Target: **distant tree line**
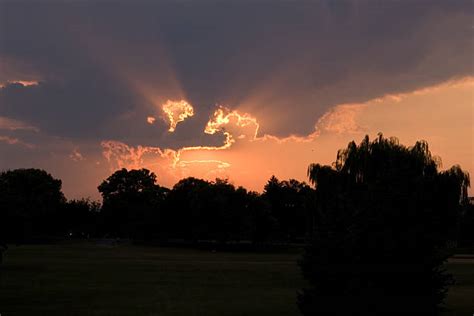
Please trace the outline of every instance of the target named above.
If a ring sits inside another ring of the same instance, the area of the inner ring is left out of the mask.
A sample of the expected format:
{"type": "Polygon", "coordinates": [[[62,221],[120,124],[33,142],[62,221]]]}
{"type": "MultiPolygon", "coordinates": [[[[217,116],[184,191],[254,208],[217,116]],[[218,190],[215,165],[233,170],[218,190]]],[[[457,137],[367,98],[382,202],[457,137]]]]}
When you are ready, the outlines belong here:
{"type": "MultiPolygon", "coordinates": [[[[408,188],[408,179],[402,172],[413,172],[405,162],[384,182],[394,186],[391,195],[382,191],[381,182],[363,186],[358,182],[369,178],[366,174],[375,172],[370,169],[355,172],[354,168],[386,168],[375,164],[387,164],[389,156],[379,161],[367,161],[367,153],[347,154],[351,151],[340,152],[335,167],[310,166],[310,179],[317,187],[318,182],[331,181],[331,185],[320,185],[316,190],[305,183],[293,179],[280,181],[274,175],[267,181],[262,194],[236,187],[226,179],[210,181],[190,177],[181,180],[170,189],[158,185],[155,174],[145,169],[133,170],[122,169],[115,172],[97,187],[103,199],[101,203],[87,199],[66,200],[61,190],[61,180],[54,178],[43,169],[17,169],[0,172],[0,242],[31,243],[65,238],[126,238],[137,242],[181,241],[189,244],[210,241],[216,243],[241,242],[259,243],[302,243],[316,232],[314,228],[323,225],[322,211],[327,203],[340,203],[347,198],[346,193],[342,196],[340,185],[336,185],[338,170],[347,170],[357,185],[350,185],[358,189],[356,197],[344,202],[352,209],[369,192],[380,199],[377,203],[385,203],[397,211],[396,205],[410,198],[395,187],[399,183],[402,188],[408,188]],[[398,200],[391,196],[398,193],[398,200]]],[[[474,246],[474,205],[465,199],[459,199],[454,176],[460,177],[465,174],[457,167],[444,172],[445,185],[436,189],[452,195],[460,205],[454,209],[437,201],[442,209],[449,208],[449,239],[462,248],[474,246]]],[[[382,153],[390,156],[390,159],[403,161],[402,153],[382,153]]],[[[428,149],[419,144],[417,154],[424,159],[423,151],[428,149]]],[[[424,195],[435,202],[442,192],[433,195],[424,195]]],[[[385,220],[389,214],[377,213],[385,220]]],[[[430,168],[435,171],[434,159],[430,168]]],[[[425,221],[431,214],[423,214],[425,221]]],[[[437,229],[433,234],[438,234],[443,229],[437,229]]],[[[331,207],[331,215],[337,211],[331,207]]],[[[439,219],[441,225],[448,223],[439,219]]]]}
{"type": "Polygon", "coordinates": [[[103,198],[102,204],[88,199],[74,200],[66,200],[61,190],[61,181],[54,178],[44,170],[32,169],[19,169],[0,172],[0,236],[2,241],[19,243],[42,242],[67,238],[124,238],[139,242],[180,242],[192,245],[203,241],[222,244],[230,242],[247,242],[252,244],[275,243],[303,243],[308,234],[311,212],[314,205],[314,190],[308,185],[297,180],[281,181],[273,176],[265,186],[262,194],[246,190],[242,187],[236,187],[225,179],[210,181],[190,177],[181,180],[170,189],[163,187],[156,183],[156,175],[148,170],[118,170],[100,184],[98,189],[103,198]]]}

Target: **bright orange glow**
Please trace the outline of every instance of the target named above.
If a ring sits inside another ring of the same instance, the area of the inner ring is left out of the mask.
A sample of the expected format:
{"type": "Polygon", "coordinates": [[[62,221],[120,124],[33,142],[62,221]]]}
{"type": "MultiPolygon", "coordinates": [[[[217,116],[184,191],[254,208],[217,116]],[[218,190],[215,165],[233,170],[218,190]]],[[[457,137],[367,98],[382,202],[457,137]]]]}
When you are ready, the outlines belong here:
{"type": "Polygon", "coordinates": [[[22,80],[15,80],[13,81],[7,81],[10,83],[17,83],[27,87],[28,86],[34,86],[39,84],[39,82],[38,81],[22,80]]]}
{"type": "Polygon", "coordinates": [[[162,158],[166,160],[169,159],[174,159],[175,152],[172,150],[162,150],[158,147],[144,146],[131,147],[121,142],[115,141],[103,141],[101,145],[103,149],[103,155],[107,161],[111,164],[112,169],[128,168],[135,169],[143,167],[145,162],[144,159],[148,153],[156,157],[162,158]]]}
{"type": "Polygon", "coordinates": [[[150,116],[148,116],[147,119],[147,123],[150,124],[154,124],[154,123],[156,120],[154,117],[150,116]]]}
{"type": "Polygon", "coordinates": [[[320,133],[321,131],[338,134],[354,134],[365,131],[365,127],[361,126],[357,120],[359,113],[367,107],[366,105],[362,104],[345,104],[334,107],[327,112],[320,118],[316,124],[316,127],[320,133]]]}
{"type": "Polygon", "coordinates": [[[39,81],[33,80],[9,80],[5,83],[0,83],[0,88],[4,88],[6,85],[7,84],[20,84],[25,87],[31,86],[35,86],[39,84],[39,81]]]}
{"type": "MultiPolygon", "coordinates": [[[[174,165],[178,165],[181,157],[181,153],[188,152],[210,151],[223,150],[230,148],[236,141],[236,138],[242,140],[245,138],[250,141],[256,140],[258,131],[259,125],[256,119],[248,114],[240,114],[236,111],[232,111],[226,107],[220,106],[215,111],[213,115],[209,120],[203,132],[210,135],[220,132],[222,132],[225,137],[223,144],[220,146],[194,146],[184,147],[177,151],[175,158],[174,165]],[[236,137],[233,135],[235,134],[239,135],[236,137]]],[[[195,162],[201,162],[206,161],[215,162],[215,160],[192,160],[195,162]]],[[[230,167],[230,164],[219,161],[225,165],[230,167]]]]}
{"type": "Polygon", "coordinates": [[[474,109],[472,105],[474,86],[474,77],[461,80],[421,89],[412,92],[394,95],[389,95],[358,104],[343,104],[332,108],[317,121],[313,132],[305,136],[291,136],[280,138],[274,135],[257,135],[261,124],[254,116],[221,106],[216,109],[202,131],[206,134],[221,134],[225,137],[221,146],[193,146],[183,147],[175,150],[141,146],[131,147],[119,142],[103,143],[104,155],[111,165],[132,168],[149,168],[157,174],[161,184],[171,186],[183,177],[190,176],[205,178],[211,180],[216,177],[224,177],[251,190],[261,191],[265,182],[274,174],[280,178],[293,178],[306,181],[306,168],[312,161],[330,165],[335,159],[337,150],[344,147],[352,140],[359,142],[367,133],[372,138],[382,131],[386,137],[395,136],[405,145],[413,145],[415,141],[422,139],[427,141],[433,154],[443,158],[443,168],[448,168],[454,164],[460,164],[463,169],[473,174],[474,134],[473,114],[474,109]]]}
{"type": "Polygon", "coordinates": [[[230,167],[230,164],[222,161],[216,160],[191,160],[187,161],[183,161],[179,162],[179,166],[181,167],[185,167],[191,164],[206,164],[213,163],[217,164],[217,168],[221,169],[230,167]]]}
{"type": "Polygon", "coordinates": [[[166,115],[167,120],[168,119],[170,126],[168,132],[174,132],[178,123],[184,121],[185,119],[194,115],[194,111],[192,106],[184,100],[176,101],[168,100],[162,105],[162,109],[166,115]]]}
{"type": "Polygon", "coordinates": [[[227,107],[220,106],[214,113],[213,117],[208,122],[205,128],[204,132],[208,134],[214,134],[219,131],[223,129],[227,125],[232,124],[240,128],[244,128],[249,127],[252,132],[251,139],[255,139],[257,136],[259,128],[259,124],[255,118],[246,113],[240,114],[236,111],[230,111],[227,107]]]}

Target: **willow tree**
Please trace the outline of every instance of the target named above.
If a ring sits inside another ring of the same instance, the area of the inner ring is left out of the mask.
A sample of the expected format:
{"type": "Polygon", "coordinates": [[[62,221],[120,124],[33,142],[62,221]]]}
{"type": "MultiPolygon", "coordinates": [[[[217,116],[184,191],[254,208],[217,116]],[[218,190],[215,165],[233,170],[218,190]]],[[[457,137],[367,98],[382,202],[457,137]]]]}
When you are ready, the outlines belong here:
{"type": "Polygon", "coordinates": [[[449,241],[454,239],[458,215],[462,205],[467,199],[467,189],[470,177],[457,165],[446,171],[439,171],[440,160],[432,156],[426,142],[420,141],[410,148],[400,144],[396,138],[385,138],[381,134],[372,142],[367,135],[358,146],[352,141],[346,149],[339,150],[334,166],[310,165],[308,169],[309,180],[316,186],[315,227],[300,264],[304,275],[310,285],[301,291],[298,300],[299,306],[304,315],[401,315],[405,314],[434,315],[442,303],[452,278],[445,270],[444,264],[449,255],[448,247],[449,241]]]}

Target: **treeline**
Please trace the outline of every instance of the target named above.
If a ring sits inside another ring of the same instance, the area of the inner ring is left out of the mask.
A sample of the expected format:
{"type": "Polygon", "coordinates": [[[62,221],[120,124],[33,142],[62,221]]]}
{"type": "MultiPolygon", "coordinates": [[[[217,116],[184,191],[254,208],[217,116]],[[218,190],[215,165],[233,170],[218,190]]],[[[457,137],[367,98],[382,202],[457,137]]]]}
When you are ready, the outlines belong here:
{"type": "MultiPolygon", "coordinates": [[[[156,175],[148,170],[118,170],[100,184],[98,189],[104,199],[101,203],[87,199],[66,200],[61,190],[61,180],[55,179],[46,171],[37,169],[18,169],[0,172],[0,241],[22,243],[41,242],[61,239],[124,238],[139,242],[179,242],[189,244],[201,242],[225,243],[229,242],[270,243],[301,243],[311,236],[317,215],[316,191],[307,184],[293,179],[281,181],[274,176],[267,181],[262,194],[237,187],[223,179],[208,181],[191,177],[182,179],[171,190],[156,183],[156,175]]],[[[459,247],[474,247],[474,203],[464,203],[459,212],[453,213],[457,218],[451,238],[459,247]]]]}
{"type": "Polygon", "coordinates": [[[268,180],[261,195],[233,185],[226,180],[207,181],[194,178],[182,179],[171,190],[158,185],[154,174],[147,170],[118,170],[100,184],[98,189],[103,198],[102,204],[85,200],[66,201],[61,191],[61,182],[42,170],[24,168],[0,173],[0,242],[28,242],[44,238],[76,238],[105,237],[126,238],[138,242],[170,242],[178,240],[186,244],[209,242],[219,245],[240,242],[251,244],[307,242],[300,264],[307,286],[298,294],[298,306],[304,315],[401,315],[408,310],[417,315],[436,315],[453,280],[443,267],[455,247],[474,247],[474,206],[467,193],[470,182],[469,175],[458,166],[439,171],[439,159],[431,155],[426,142],[420,141],[410,148],[400,144],[396,138],[384,138],[381,134],[371,142],[367,135],[359,145],[353,142],[339,152],[333,166],[313,164],[308,167],[308,176],[315,189],[297,180],[281,181],[274,177],[268,180]]]}
{"type": "Polygon", "coordinates": [[[231,242],[245,242],[253,244],[266,243],[302,243],[308,236],[314,204],[314,189],[305,183],[296,180],[280,181],[274,176],[270,178],[261,194],[237,187],[224,179],[208,181],[191,177],[180,180],[173,188],[169,189],[156,183],[156,175],[148,170],[118,170],[100,184],[98,189],[104,200],[100,203],[86,199],[66,201],[61,189],[61,181],[54,178],[44,170],[32,169],[19,169],[1,172],[0,177],[0,236],[3,241],[19,243],[41,242],[66,238],[74,239],[101,238],[124,238],[139,242],[169,243],[173,242],[190,244],[206,242],[223,244],[231,242]]]}

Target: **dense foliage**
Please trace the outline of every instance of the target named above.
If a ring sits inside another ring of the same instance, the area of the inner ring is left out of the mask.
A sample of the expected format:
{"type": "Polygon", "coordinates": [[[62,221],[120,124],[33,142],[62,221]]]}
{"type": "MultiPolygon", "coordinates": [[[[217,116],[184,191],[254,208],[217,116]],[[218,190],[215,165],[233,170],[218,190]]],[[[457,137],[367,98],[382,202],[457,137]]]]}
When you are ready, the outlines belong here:
{"type": "Polygon", "coordinates": [[[103,198],[102,204],[87,199],[66,201],[61,191],[61,181],[54,179],[44,171],[35,169],[6,171],[0,175],[2,190],[0,195],[2,226],[2,240],[12,242],[36,242],[66,238],[123,238],[139,242],[156,242],[161,243],[172,242],[191,245],[202,242],[221,244],[232,242],[245,242],[251,244],[301,242],[305,239],[314,190],[304,183],[295,180],[279,181],[276,177],[272,177],[266,186],[263,194],[249,191],[242,187],[237,187],[225,180],[208,181],[191,177],[180,180],[171,190],[156,184],[156,175],[148,170],[118,170],[100,184],[98,189],[103,198]]]}
{"type": "Polygon", "coordinates": [[[42,170],[34,169],[18,169],[0,173],[0,240],[20,242],[30,240],[35,237],[39,237],[64,235],[64,228],[61,224],[59,218],[61,215],[60,211],[65,202],[65,198],[61,190],[61,181],[53,178],[50,174],[42,170]]]}
{"type": "Polygon", "coordinates": [[[418,142],[412,147],[405,147],[393,138],[387,139],[380,135],[372,142],[367,136],[358,146],[352,141],[346,149],[338,152],[337,159],[333,167],[314,164],[308,168],[309,179],[316,185],[316,198],[315,227],[301,263],[303,273],[310,285],[299,295],[299,306],[304,315],[402,315],[409,311],[417,315],[434,315],[444,298],[451,279],[444,269],[443,264],[449,256],[447,245],[455,240],[460,212],[467,201],[467,189],[470,178],[457,166],[443,172],[438,171],[438,159],[432,157],[426,142],[418,142]]]}
{"type": "Polygon", "coordinates": [[[148,238],[153,232],[153,226],[160,222],[159,221],[164,199],[168,190],[156,184],[156,176],[148,170],[144,169],[138,170],[129,170],[123,169],[117,171],[99,185],[98,189],[103,198],[103,204],[100,221],[100,231],[112,236],[136,239],[148,238]]]}

